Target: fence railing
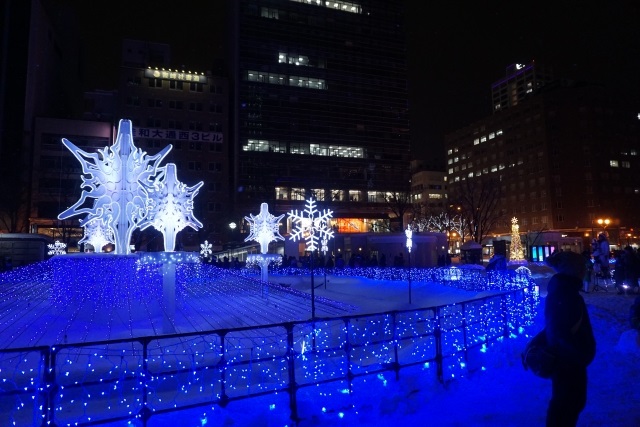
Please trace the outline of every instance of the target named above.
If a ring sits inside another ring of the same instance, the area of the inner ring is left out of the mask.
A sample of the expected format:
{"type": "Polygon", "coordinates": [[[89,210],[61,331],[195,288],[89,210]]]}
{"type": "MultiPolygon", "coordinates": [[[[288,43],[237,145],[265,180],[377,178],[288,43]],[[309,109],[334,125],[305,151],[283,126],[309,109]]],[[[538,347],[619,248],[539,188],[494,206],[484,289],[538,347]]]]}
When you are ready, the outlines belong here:
{"type": "Polygon", "coordinates": [[[300,419],[299,394],[303,388],[310,393],[326,384],[344,384],[346,394],[359,393],[355,384],[359,378],[391,371],[398,379],[403,368],[420,365],[433,372],[441,383],[463,371],[470,354],[520,331],[535,315],[539,297],[531,281],[527,286],[494,295],[454,304],[410,310],[289,322],[275,324],[168,335],[0,350],[0,425],[34,426],[69,425],[86,426],[128,421],[144,426],[166,414],[213,405],[223,407],[235,401],[285,393],[287,397],[289,417],[295,425],[300,419]]]}

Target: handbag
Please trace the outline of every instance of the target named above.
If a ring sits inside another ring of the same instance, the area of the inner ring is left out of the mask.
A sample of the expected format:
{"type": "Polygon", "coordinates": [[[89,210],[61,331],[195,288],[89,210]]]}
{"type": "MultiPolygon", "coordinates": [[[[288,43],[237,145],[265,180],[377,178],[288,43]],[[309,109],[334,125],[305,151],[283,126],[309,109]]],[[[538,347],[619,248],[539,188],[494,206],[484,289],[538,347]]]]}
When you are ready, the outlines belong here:
{"type": "Polygon", "coordinates": [[[551,377],[555,369],[556,363],[556,357],[547,345],[546,332],[544,328],[530,340],[522,354],[522,362],[525,370],[531,370],[536,376],[547,379],[551,377]]]}
{"type": "MultiPolygon", "coordinates": [[[[556,369],[556,356],[548,345],[546,334],[546,330],[543,329],[530,340],[521,356],[523,365],[526,370],[531,370],[536,376],[547,379],[552,376],[556,369]]],[[[571,329],[571,334],[576,334],[583,320],[584,312],[581,312],[580,318],[577,322],[571,329]]]]}

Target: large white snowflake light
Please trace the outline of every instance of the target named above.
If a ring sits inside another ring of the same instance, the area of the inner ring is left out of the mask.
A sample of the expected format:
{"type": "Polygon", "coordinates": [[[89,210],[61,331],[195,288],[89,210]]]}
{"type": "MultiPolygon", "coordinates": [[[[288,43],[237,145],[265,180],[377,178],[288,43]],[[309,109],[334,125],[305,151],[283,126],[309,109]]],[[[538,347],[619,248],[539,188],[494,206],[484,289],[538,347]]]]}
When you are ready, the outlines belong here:
{"type": "Polygon", "coordinates": [[[115,254],[128,254],[132,250],[129,244],[133,231],[138,227],[142,229],[152,226],[158,229],[164,236],[165,251],[174,251],[176,234],[185,227],[189,226],[196,230],[203,225],[192,215],[193,207],[193,198],[197,195],[203,181],[190,188],[178,181],[175,165],[171,163],[164,167],[158,167],[160,163],[172,148],[171,144],[154,156],[149,156],[143,151],[135,147],[133,142],[131,120],[120,120],[116,143],[111,147],[106,147],[96,153],[86,153],[64,138],[62,142],[82,164],[83,173],[81,186],[83,190],[80,200],[71,207],[59,215],[59,219],[65,219],[75,215],[88,214],[81,226],[86,228],[100,220],[102,225],[106,225],[111,232],[103,232],[104,237],[115,244],[115,254]]]}
{"type": "Polygon", "coordinates": [[[268,246],[270,242],[284,239],[279,232],[279,222],[284,216],[284,214],[277,217],[268,212],[268,203],[261,203],[260,214],[256,216],[252,214],[248,217],[244,217],[250,223],[250,235],[244,240],[247,241],[252,240],[257,241],[260,245],[262,254],[266,254],[268,251],[268,246]]]}
{"type": "Polygon", "coordinates": [[[154,156],[148,156],[147,153],[135,147],[132,135],[132,125],[130,120],[120,120],[116,142],[113,146],[98,150],[98,153],[89,153],[82,150],[65,138],[61,141],[81,163],[83,173],[81,186],[83,190],[80,199],[72,206],[59,215],[58,219],[66,219],[72,216],[87,214],[84,224],[88,224],[95,219],[100,219],[106,222],[113,232],[116,254],[129,254],[131,249],[129,243],[133,232],[146,217],[147,209],[147,191],[153,185],[158,165],[171,149],[171,144],[154,156]]]}
{"type": "Polygon", "coordinates": [[[317,210],[315,200],[311,198],[305,202],[305,210],[300,212],[297,210],[290,211],[288,216],[292,219],[295,228],[289,238],[294,241],[305,239],[306,249],[309,251],[314,251],[318,249],[318,243],[324,239],[328,240],[332,238],[334,233],[329,225],[329,221],[332,216],[332,210],[325,209],[321,212],[317,210]]]}
{"type": "Polygon", "coordinates": [[[54,244],[49,244],[47,245],[49,250],[47,255],[61,255],[66,254],[66,244],[56,240],[54,244]]]}
{"type": "Polygon", "coordinates": [[[204,225],[193,216],[193,199],[198,193],[203,183],[202,181],[192,187],[188,187],[177,179],[176,164],[168,163],[165,167],[159,168],[160,175],[148,192],[149,198],[149,211],[146,217],[139,225],[141,230],[152,226],[163,234],[165,251],[174,251],[176,236],[179,231],[188,226],[196,230],[204,225]]]}

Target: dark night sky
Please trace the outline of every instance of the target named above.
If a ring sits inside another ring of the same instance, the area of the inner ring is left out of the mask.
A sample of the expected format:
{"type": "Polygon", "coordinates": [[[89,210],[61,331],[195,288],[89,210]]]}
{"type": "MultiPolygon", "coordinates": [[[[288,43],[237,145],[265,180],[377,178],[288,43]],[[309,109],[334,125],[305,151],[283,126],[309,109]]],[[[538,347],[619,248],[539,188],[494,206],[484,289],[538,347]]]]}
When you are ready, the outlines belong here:
{"type": "MultiPolygon", "coordinates": [[[[640,100],[640,2],[623,1],[617,2],[552,1],[542,0],[535,2],[446,0],[442,1],[401,0],[406,6],[409,59],[409,80],[412,138],[414,153],[422,157],[443,160],[443,134],[490,114],[490,84],[505,76],[505,68],[510,64],[534,61],[552,68],[556,76],[601,83],[617,89],[626,88],[628,94],[640,100]]],[[[87,18],[79,21],[84,43],[90,47],[87,51],[87,68],[96,78],[87,82],[90,88],[113,88],[120,57],[121,39],[125,37],[172,44],[173,66],[185,65],[195,71],[211,70],[211,56],[202,52],[220,52],[224,44],[222,22],[224,0],[186,1],[168,7],[152,1],[125,1],[49,0],[55,3],[71,5],[77,8],[79,15],[87,18]]]]}

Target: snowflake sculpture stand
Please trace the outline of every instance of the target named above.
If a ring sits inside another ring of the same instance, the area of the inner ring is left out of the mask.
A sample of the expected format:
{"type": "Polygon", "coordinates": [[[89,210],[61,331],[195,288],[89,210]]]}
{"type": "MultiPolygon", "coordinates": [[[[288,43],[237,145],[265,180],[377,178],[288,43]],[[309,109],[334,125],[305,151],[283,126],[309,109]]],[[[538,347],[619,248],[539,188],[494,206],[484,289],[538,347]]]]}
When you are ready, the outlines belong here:
{"type": "Polygon", "coordinates": [[[317,210],[315,201],[313,198],[306,201],[305,210],[300,212],[298,210],[290,211],[289,215],[294,224],[295,228],[290,237],[292,241],[305,240],[306,250],[310,252],[311,289],[312,319],[315,319],[315,295],[314,272],[314,253],[318,248],[318,244],[322,243],[322,248],[326,253],[326,246],[328,242],[333,236],[333,231],[329,226],[329,219],[332,218],[332,211],[326,209],[321,212],[317,210]]]}
{"type": "MultiPolygon", "coordinates": [[[[65,138],[62,142],[82,165],[81,197],[74,205],[58,215],[59,220],[79,215],[85,216],[80,222],[85,231],[82,241],[92,244],[99,253],[107,242],[115,245],[114,255],[131,255],[131,237],[136,228],[144,229],[153,226],[163,234],[166,252],[154,253],[148,261],[162,269],[163,281],[163,305],[167,314],[166,325],[173,325],[172,316],[175,310],[175,264],[191,259],[187,253],[175,253],[175,257],[165,255],[174,251],[176,234],[186,226],[196,230],[203,226],[193,215],[193,200],[203,182],[189,188],[177,179],[176,165],[169,163],[161,168],[160,163],[172,148],[170,144],[153,157],[134,145],[131,120],[120,120],[116,141],[112,146],[99,149],[97,153],[87,153],[65,138]]],[[[165,327],[165,332],[173,332],[171,327],[165,327]]]]}
{"type": "Polygon", "coordinates": [[[284,239],[279,233],[279,221],[285,216],[283,215],[276,217],[268,212],[268,203],[262,203],[259,215],[255,216],[251,214],[244,218],[250,223],[250,234],[244,241],[254,240],[260,243],[261,250],[261,254],[249,254],[246,261],[250,264],[256,264],[260,266],[261,272],[261,280],[268,283],[268,264],[281,262],[281,257],[277,254],[268,254],[268,246],[270,242],[284,239]]]}

